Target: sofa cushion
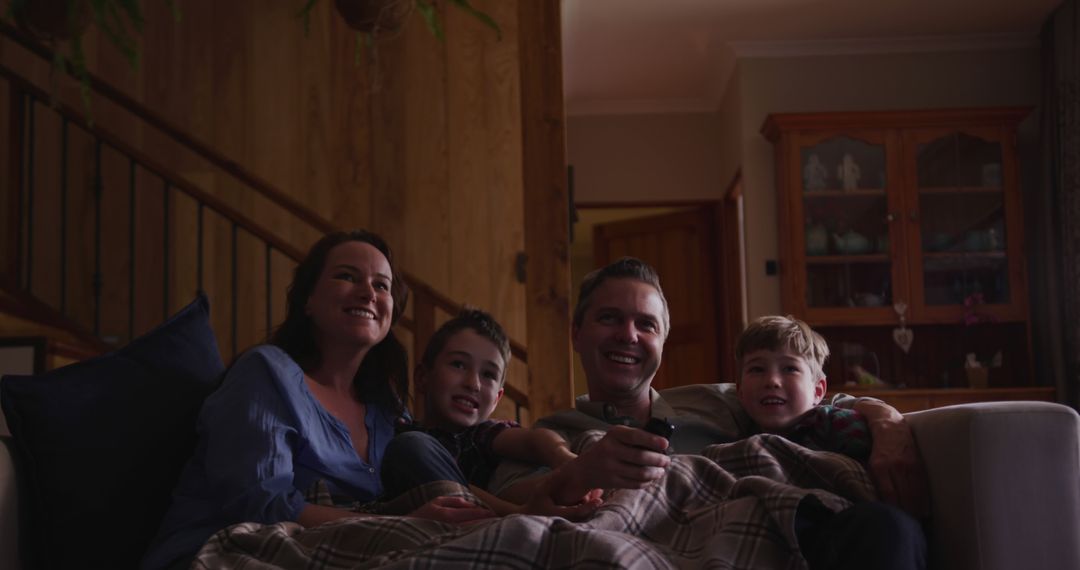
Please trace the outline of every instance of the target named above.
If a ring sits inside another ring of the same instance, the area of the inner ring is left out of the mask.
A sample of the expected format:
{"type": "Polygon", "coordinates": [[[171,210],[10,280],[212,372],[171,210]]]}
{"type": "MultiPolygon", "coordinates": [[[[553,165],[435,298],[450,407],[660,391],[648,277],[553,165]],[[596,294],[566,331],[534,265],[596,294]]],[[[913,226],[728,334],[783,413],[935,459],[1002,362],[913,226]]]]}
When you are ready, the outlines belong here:
{"type": "Polygon", "coordinates": [[[201,295],[162,325],[113,353],[35,376],[5,376],[0,384],[0,401],[15,442],[20,464],[19,482],[30,524],[23,550],[25,561],[38,568],[135,568],[167,509],[178,475],[196,446],[195,419],[204,398],[216,387],[224,368],[209,321],[208,300],[201,295]]]}

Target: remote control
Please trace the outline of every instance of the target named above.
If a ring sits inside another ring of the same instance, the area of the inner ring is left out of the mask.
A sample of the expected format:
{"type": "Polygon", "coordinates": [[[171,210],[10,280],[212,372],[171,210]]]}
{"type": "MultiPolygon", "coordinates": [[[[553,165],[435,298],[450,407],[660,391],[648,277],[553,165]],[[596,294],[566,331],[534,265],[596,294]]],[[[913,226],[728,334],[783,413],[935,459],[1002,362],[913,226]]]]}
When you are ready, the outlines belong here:
{"type": "Polygon", "coordinates": [[[670,444],[670,440],[676,427],[666,418],[662,419],[653,417],[646,424],[643,429],[648,432],[663,437],[669,441],[669,445],[666,451],[669,455],[673,452],[670,444]]]}

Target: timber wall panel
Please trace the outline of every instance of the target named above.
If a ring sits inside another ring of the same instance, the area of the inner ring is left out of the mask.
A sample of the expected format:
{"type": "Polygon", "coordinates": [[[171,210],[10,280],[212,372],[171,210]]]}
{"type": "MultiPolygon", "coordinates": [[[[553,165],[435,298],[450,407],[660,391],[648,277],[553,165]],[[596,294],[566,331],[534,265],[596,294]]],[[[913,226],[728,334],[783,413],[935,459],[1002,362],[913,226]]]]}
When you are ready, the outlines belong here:
{"type": "MultiPolygon", "coordinates": [[[[454,7],[443,8],[446,44],[434,39],[417,16],[397,36],[378,42],[377,51],[362,50],[360,66],[354,63],[355,34],[344,25],[328,0],[317,4],[307,37],[295,14],[300,5],[266,0],[191,0],[179,4],[183,19],[175,23],[165,2],[145,2],[146,27],[140,39],[143,63],[137,72],[92,31],[85,40],[91,70],[245,168],[268,181],[341,227],[367,227],[384,235],[394,248],[398,264],[447,296],[492,311],[516,340],[525,341],[525,288],[514,278],[514,257],[524,249],[524,200],[518,2],[482,0],[476,4],[499,21],[503,38],[454,7]]],[[[211,165],[96,96],[92,102],[94,119],[193,183],[270,228],[297,249],[306,250],[320,235],[264,199],[251,196],[211,165]]],[[[83,322],[92,323],[93,217],[93,143],[74,127],[69,134],[68,307],[83,322]]],[[[107,263],[109,279],[123,282],[108,298],[102,332],[127,339],[128,191],[126,161],[109,158],[104,165],[109,185],[103,244],[116,251],[107,263]]],[[[203,278],[223,355],[231,356],[231,228],[207,210],[204,215],[203,278]]],[[[170,200],[169,238],[178,249],[168,263],[169,307],[174,310],[191,299],[195,285],[195,207],[175,192],[170,200]]],[[[237,343],[241,349],[265,334],[264,252],[241,233],[240,250],[252,253],[240,261],[237,343]]],[[[162,250],[161,181],[140,169],[136,179],[137,258],[150,259],[162,250]]],[[[164,268],[151,268],[136,275],[135,335],[161,322],[164,268]]],[[[50,67],[0,40],[0,60],[47,89],[50,67]]],[[[272,312],[275,324],[284,314],[284,292],[293,268],[281,254],[273,254],[272,312]]],[[[81,109],[77,85],[59,77],[55,91],[61,100],[81,109]]],[[[39,243],[44,259],[59,250],[58,236],[39,243]]],[[[524,371],[514,368],[509,381],[524,387],[524,371]]]]}

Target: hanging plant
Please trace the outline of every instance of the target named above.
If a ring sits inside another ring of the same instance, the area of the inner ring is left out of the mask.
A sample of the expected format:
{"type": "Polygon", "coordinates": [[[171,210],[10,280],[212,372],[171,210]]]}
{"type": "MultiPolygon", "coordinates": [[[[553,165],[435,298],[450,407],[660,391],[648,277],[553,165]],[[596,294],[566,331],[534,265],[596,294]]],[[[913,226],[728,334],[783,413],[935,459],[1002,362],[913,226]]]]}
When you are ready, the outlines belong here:
{"type": "MultiPolygon", "coordinates": [[[[348,25],[358,33],[357,42],[358,49],[361,44],[371,45],[381,34],[398,32],[415,10],[421,16],[430,32],[441,41],[446,38],[438,14],[437,0],[335,0],[335,8],[348,25]]],[[[488,14],[472,6],[469,0],[445,0],[450,4],[464,11],[494,31],[501,40],[501,30],[496,21],[488,14]]],[[[304,22],[305,32],[309,29],[310,13],[319,0],[308,0],[298,14],[304,22]]]]}
{"type": "MultiPolygon", "coordinates": [[[[374,34],[378,31],[396,32],[401,28],[415,5],[414,0],[335,0],[335,7],[340,15],[351,28],[364,33],[374,34]]],[[[307,6],[312,6],[314,2],[309,2],[307,6]]]]}
{"type": "MultiPolygon", "coordinates": [[[[140,55],[136,37],[142,31],[144,23],[140,0],[10,0],[6,17],[30,35],[47,44],[55,55],[54,68],[66,69],[79,80],[82,98],[89,115],[89,76],[82,42],[83,36],[92,22],[102,34],[125,58],[134,70],[138,68],[140,55]],[[61,44],[66,45],[66,50],[60,50],[61,44]]],[[[176,21],[180,21],[180,12],[174,0],[164,0],[171,10],[176,21]]]]}

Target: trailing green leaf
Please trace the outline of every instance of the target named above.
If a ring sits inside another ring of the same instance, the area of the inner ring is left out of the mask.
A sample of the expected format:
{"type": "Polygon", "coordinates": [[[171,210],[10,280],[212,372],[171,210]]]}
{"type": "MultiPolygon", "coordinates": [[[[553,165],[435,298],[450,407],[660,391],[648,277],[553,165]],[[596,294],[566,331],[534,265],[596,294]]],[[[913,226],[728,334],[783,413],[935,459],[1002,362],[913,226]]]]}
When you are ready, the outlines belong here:
{"type": "Polygon", "coordinates": [[[416,9],[421,15],[426,25],[433,35],[440,41],[445,41],[445,37],[438,16],[437,8],[432,0],[417,0],[416,5],[416,9]]]}
{"type": "Polygon", "coordinates": [[[297,14],[297,16],[301,18],[304,26],[305,37],[309,36],[310,28],[310,14],[314,6],[318,0],[308,0],[297,14]]]}
{"type": "MultiPolygon", "coordinates": [[[[445,31],[439,17],[437,0],[414,0],[416,11],[419,12],[428,30],[440,41],[445,41],[445,31]]],[[[496,21],[488,14],[472,5],[469,0],[446,0],[496,32],[497,39],[502,40],[501,29],[496,21]]],[[[305,0],[305,4],[297,13],[297,17],[302,19],[306,36],[309,32],[310,16],[315,4],[320,0],[305,0]]]]}
{"type": "Polygon", "coordinates": [[[496,32],[498,41],[502,39],[501,30],[496,21],[489,15],[471,5],[468,0],[449,0],[449,1],[480,21],[496,32]]]}
{"type": "Polygon", "coordinates": [[[181,23],[182,15],[179,8],[178,4],[173,0],[165,0],[167,5],[170,9],[175,23],[181,23]]]}
{"type": "Polygon", "coordinates": [[[24,10],[28,0],[11,0],[11,1],[5,14],[6,19],[16,20],[18,15],[24,10]]]}
{"type": "MultiPolygon", "coordinates": [[[[140,61],[140,54],[138,36],[143,30],[145,23],[142,8],[142,0],[67,0],[67,23],[75,22],[82,1],[89,6],[93,24],[99,29],[101,33],[124,57],[133,69],[138,69],[140,61]]],[[[92,122],[90,115],[90,98],[89,75],[82,39],[82,33],[76,33],[70,39],[67,56],[57,49],[53,61],[54,69],[63,69],[78,80],[80,84],[80,92],[87,114],[88,120],[92,122]]],[[[25,10],[33,0],[10,0],[5,17],[21,24],[24,18],[25,10]]],[[[176,22],[181,21],[181,13],[175,0],[164,0],[176,22]]]]}
{"type": "Polygon", "coordinates": [[[362,52],[364,46],[371,47],[373,43],[373,39],[371,34],[359,31],[357,31],[355,35],[354,60],[354,66],[360,66],[362,62],[362,52]]]}

